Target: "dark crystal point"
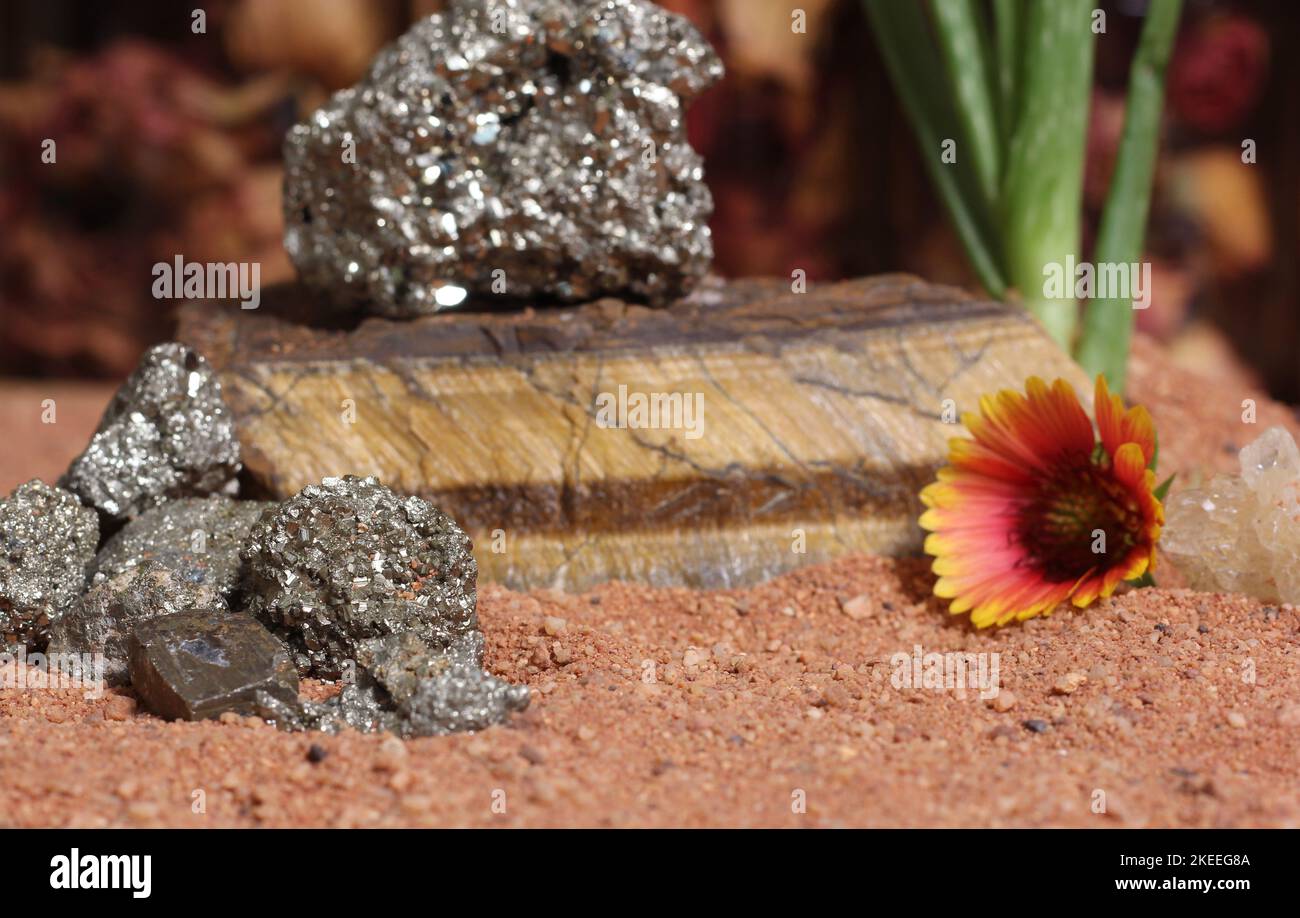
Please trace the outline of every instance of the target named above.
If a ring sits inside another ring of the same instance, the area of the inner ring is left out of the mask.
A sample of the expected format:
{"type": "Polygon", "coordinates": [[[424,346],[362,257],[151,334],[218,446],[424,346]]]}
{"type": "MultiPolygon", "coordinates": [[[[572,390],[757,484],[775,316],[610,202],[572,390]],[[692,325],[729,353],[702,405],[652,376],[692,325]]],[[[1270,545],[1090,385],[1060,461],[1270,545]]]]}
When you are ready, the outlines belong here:
{"type": "Polygon", "coordinates": [[[167,719],[199,720],[215,718],[228,711],[243,714],[260,713],[259,692],[292,706],[297,704],[298,684],[296,669],[285,646],[251,617],[212,610],[192,610],[158,617],[138,624],[131,635],[129,665],[132,684],[142,703],[151,711],[167,719]]]}

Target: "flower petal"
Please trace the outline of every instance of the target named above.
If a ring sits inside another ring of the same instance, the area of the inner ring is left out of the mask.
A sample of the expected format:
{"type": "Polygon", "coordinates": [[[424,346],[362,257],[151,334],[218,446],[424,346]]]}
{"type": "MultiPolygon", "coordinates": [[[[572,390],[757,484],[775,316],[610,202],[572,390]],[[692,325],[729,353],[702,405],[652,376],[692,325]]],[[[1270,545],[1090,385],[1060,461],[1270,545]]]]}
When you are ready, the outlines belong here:
{"type": "Polygon", "coordinates": [[[1155,475],[1148,467],[1156,440],[1149,416],[1140,406],[1126,411],[1099,378],[1097,391],[1098,425],[1105,451],[1098,451],[1094,428],[1071,385],[1060,379],[1051,384],[1031,377],[1023,394],[1007,390],[980,399],[980,414],[962,416],[972,438],[950,440],[948,464],[920,494],[925,510],[918,522],[928,532],[923,548],[934,557],[935,595],[948,600],[952,614],[969,613],[973,624],[982,628],[1051,613],[1063,601],[1082,607],[1112,594],[1121,582],[1139,575],[1154,562],[1155,544],[1163,524],[1163,508],[1154,495],[1155,475]],[[1100,530],[1126,545],[1122,556],[1099,555],[1081,548],[1081,539],[1100,530]]]}
{"type": "Polygon", "coordinates": [[[1137,406],[1125,411],[1121,397],[1109,392],[1104,376],[1099,374],[1096,381],[1095,403],[1098,431],[1107,454],[1113,456],[1124,443],[1136,443],[1141,450],[1145,465],[1149,465],[1155,454],[1155,433],[1153,421],[1145,407],[1137,406]]]}

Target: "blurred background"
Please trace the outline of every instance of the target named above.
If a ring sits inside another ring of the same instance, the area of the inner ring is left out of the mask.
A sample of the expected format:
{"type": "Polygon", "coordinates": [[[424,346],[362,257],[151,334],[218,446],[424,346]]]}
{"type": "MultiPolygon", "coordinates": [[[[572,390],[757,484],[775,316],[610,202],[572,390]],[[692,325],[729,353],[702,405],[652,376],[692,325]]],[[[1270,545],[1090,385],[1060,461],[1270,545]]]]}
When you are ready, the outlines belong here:
{"type": "MultiPolygon", "coordinates": [[[[191,5],[168,0],[0,0],[0,377],[99,379],[124,377],[146,345],[170,337],[173,304],[150,297],[151,266],[182,251],[189,261],[259,261],[264,285],[293,276],[281,246],[280,141],[285,130],[333,91],[357,81],[377,49],[441,5],[437,0],[206,0],[206,34],[191,32],[191,5]],[[41,164],[41,141],[57,137],[58,169],[41,164]]],[[[729,72],[690,112],[691,143],[704,155],[715,202],[716,272],[726,276],[787,274],[802,267],[814,281],[902,269],[932,279],[977,287],[929,186],[871,37],[860,0],[663,0],[662,5],[690,17],[720,50],[729,72]],[[791,10],[807,13],[807,33],[792,32],[791,10]]],[[[1300,403],[1300,5],[1294,0],[1188,0],[1169,78],[1164,135],[1147,245],[1154,276],[1154,305],[1139,315],[1139,328],[1167,345],[1180,363],[1256,382],[1284,401],[1300,403]],[[1242,142],[1254,140],[1258,162],[1242,164],[1242,142]]],[[[1086,185],[1089,240],[1104,197],[1123,119],[1124,88],[1144,1],[1106,2],[1107,34],[1098,44],[1086,185]]]]}

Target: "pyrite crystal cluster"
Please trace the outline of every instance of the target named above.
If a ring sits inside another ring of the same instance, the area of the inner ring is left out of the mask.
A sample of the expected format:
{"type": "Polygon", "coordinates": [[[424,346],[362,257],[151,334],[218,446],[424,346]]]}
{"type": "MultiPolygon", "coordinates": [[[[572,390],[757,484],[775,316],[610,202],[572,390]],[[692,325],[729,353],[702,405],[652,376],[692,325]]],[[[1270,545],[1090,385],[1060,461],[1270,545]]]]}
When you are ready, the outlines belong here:
{"type": "Polygon", "coordinates": [[[360,642],[389,634],[410,633],[432,648],[443,648],[476,630],[476,565],[467,536],[451,518],[418,497],[400,497],[373,478],[327,478],[264,514],[251,530],[243,551],[247,607],[290,645],[301,674],[333,679],[340,678],[348,661],[357,661],[360,642]]]}
{"type": "Polygon", "coordinates": [[[87,449],[74,461],[59,483],[110,520],[125,521],[171,498],[234,490],[240,466],[240,453],[233,422],[214,372],[201,355],[184,345],[175,342],[160,344],[146,352],[136,370],[116,393],[87,449]]]}
{"type": "Polygon", "coordinates": [[[151,349],[114,397],[93,440],[65,475],[69,490],[30,480],[0,502],[0,649],[16,644],[79,660],[98,653],[95,668],[110,686],[129,683],[146,707],[168,718],[201,719],[231,713],[261,715],[285,729],[380,729],[414,737],[487,727],[528,706],[528,690],[485,673],[476,605],[477,567],[468,537],[450,517],[416,497],[400,497],[374,479],[326,479],[282,503],[235,500],[215,490],[228,490],[239,467],[239,446],[216,376],[191,348],[172,343],[151,349]],[[324,702],[298,701],[298,673],[345,681],[340,694],[324,702]],[[127,522],[100,548],[100,519],[127,522]]]}
{"type": "MultiPolygon", "coordinates": [[[[113,397],[87,449],[74,460],[56,488],[34,479],[0,502],[0,643],[21,643],[37,649],[44,647],[51,630],[84,593],[96,565],[107,574],[117,573],[124,553],[115,550],[96,561],[101,522],[121,522],[182,495],[203,495],[235,489],[240,464],[232,417],[222,398],[220,385],[206,361],[192,349],[175,342],[152,347],[113,397]]],[[[130,551],[140,550],[145,557],[145,543],[130,542],[130,551]]]]}
{"type": "Polygon", "coordinates": [[[363,303],[375,313],[396,317],[425,314],[461,304],[471,293],[581,301],[612,293],[660,302],[686,293],[707,270],[713,254],[707,222],[713,203],[702,178],[702,161],[686,142],[684,104],[722,76],[722,62],[691,24],[646,0],[452,0],[447,10],[420,22],[378,56],[363,82],[338,94],[290,133],[285,144],[285,245],[304,282],[340,300],[363,303]]]}
{"type": "Polygon", "coordinates": [[[1282,427],[1271,428],[1239,452],[1241,475],[1217,475],[1201,488],[1185,490],[1170,497],[1166,504],[1166,526],[1160,546],[1195,589],[1246,593],[1268,601],[1300,602],[1300,452],[1292,436],[1282,427]]]}
{"type": "Polygon", "coordinates": [[[224,713],[259,714],[286,729],[387,730],[411,737],[487,727],[528,706],[529,692],[483,671],[483,637],[477,626],[475,561],[467,534],[448,516],[419,498],[399,496],[372,478],[330,478],[283,503],[235,500],[227,496],[239,467],[239,444],[215,374],[195,351],[174,342],[153,348],[114,397],[90,445],[63,476],[67,489],[32,480],[0,502],[0,650],[16,644],[62,656],[100,655],[94,667],[111,686],[129,682],[144,706],[167,718],[214,718],[224,713]],[[342,692],[323,703],[298,700],[298,674],[343,679],[342,692]],[[100,547],[100,520],[125,524],[100,547]]]}
{"type": "Polygon", "coordinates": [[[128,681],[128,640],[134,628],[146,620],[194,608],[227,610],[224,601],[212,587],[192,581],[155,561],[145,560],[94,586],[74,603],[51,629],[47,653],[75,654],[100,653],[104,655],[104,678],[109,685],[119,685],[128,681]]]}
{"type": "Polygon", "coordinates": [[[373,478],[329,478],[264,513],[251,530],[243,550],[246,607],[288,645],[300,673],[345,681],[342,693],[328,702],[290,705],[271,697],[262,698],[262,714],[288,728],[388,730],[406,735],[431,735],[487,726],[528,705],[528,689],[503,682],[483,671],[483,638],[477,627],[476,598],[477,567],[468,537],[451,518],[418,497],[400,497],[373,478]]]}
{"type": "Polygon", "coordinates": [[[267,501],[237,500],[218,495],[203,498],[182,498],[166,502],[143,513],[128,523],[105,543],[96,557],[92,580],[96,585],[147,562],[157,562],[171,571],[183,582],[211,587],[218,595],[227,596],[237,587],[240,571],[240,550],[253,524],[272,503],[267,501]]]}
{"type": "Polygon", "coordinates": [[[93,559],[100,532],[97,514],[86,508],[70,492],[33,480],[17,487],[8,499],[0,500],[0,650],[6,645],[38,645],[43,643],[51,626],[87,587],[88,566],[93,559]]]}

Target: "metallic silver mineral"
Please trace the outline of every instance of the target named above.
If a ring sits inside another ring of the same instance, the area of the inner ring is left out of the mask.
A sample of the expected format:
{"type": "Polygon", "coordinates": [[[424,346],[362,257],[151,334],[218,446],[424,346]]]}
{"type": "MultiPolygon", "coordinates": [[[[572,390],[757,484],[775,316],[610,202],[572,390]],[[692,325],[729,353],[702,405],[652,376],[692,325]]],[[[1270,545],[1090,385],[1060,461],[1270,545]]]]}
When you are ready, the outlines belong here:
{"type": "Polygon", "coordinates": [[[196,609],[213,609],[223,613],[227,610],[224,600],[212,586],[191,582],[153,561],[147,560],[99,583],[73,604],[51,629],[48,652],[72,654],[103,653],[105,662],[104,677],[109,686],[128,683],[129,637],[136,624],[159,616],[196,609]]]}
{"type": "Polygon", "coordinates": [[[0,500],[0,645],[21,644],[37,648],[44,645],[49,628],[86,589],[89,566],[98,543],[99,521],[94,511],[83,506],[73,494],[35,479],[17,487],[6,500],[0,500]]]}
{"type": "Polygon", "coordinates": [[[151,348],[111,401],[89,446],[71,465],[59,483],[110,519],[127,520],[171,498],[234,491],[241,456],[231,413],[223,401],[220,384],[205,360],[196,352],[180,343],[164,343],[151,348]]]}
{"type": "Polygon", "coordinates": [[[181,582],[208,586],[221,595],[227,596],[237,587],[241,568],[240,549],[253,524],[274,503],[258,501],[237,501],[220,495],[206,498],[181,498],[145,511],[107,541],[94,561],[93,583],[98,584],[148,561],[155,561],[172,571],[181,582]]]}
{"type": "Polygon", "coordinates": [[[329,478],[265,513],[251,529],[243,551],[245,605],[291,647],[301,674],[345,679],[341,694],[326,701],[290,704],[263,696],[261,714],[284,729],[387,731],[418,737],[487,727],[528,706],[528,689],[499,680],[483,670],[483,637],[477,626],[476,599],[477,566],[468,537],[451,518],[417,497],[400,497],[374,478],[329,478]]]}
{"type": "Polygon", "coordinates": [[[406,736],[428,736],[468,730],[478,730],[504,721],[510,712],[524,710],[529,702],[529,689],[525,686],[512,685],[485,672],[480,665],[453,661],[442,674],[418,681],[413,697],[400,707],[397,731],[406,736]]]}
{"type": "Polygon", "coordinates": [[[221,609],[191,609],[148,619],[133,626],[128,640],[129,674],[133,689],[145,707],[164,718],[190,720],[215,719],[228,712],[248,715],[262,713],[268,702],[291,706],[298,702],[298,676],[284,646],[251,616],[227,613],[221,609]]]}
{"type": "Polygon", "coordinates": [[[332,733],[348,728],[364,732],[390,731],[407,737],[440,735],[483,728],[506,721],[510,713],[524,710],[530,702],[529,688],[508,683],[483,671],[483,636],[475,630],[442,650],[432,651],[410,631],[361,642],[355,680],[344,685],[339,695],[322,702],[302,701],[294,705],[269,697],[260,697],[260,715],[286,730],[312,729],[332,733]]]}
{"type": "Polygon", "coordinates": [[[581,301],[612,293],[661,303],[689,291],[710,266],[712,247],[707,221],[713,208],[700,158],[686,142],[684,104],[721,77],[723,64],[690,22],[646,0],[452,0],[447,11],[423,20],[378,55],[364,81],[340,93],[289,133],[285,143],[285,246],[305,282],[343,302],[364,304],[375,313],[397,317],[427,314],[462,304],[471,293],[581,301]]]}
{"type": "Polygon", "coordinates": [[[425,736],[480,729],[504,721],[510,712],[526,709],[530,699],[528,687],[512,685],[485,672],[483,668],[484,637],[477,630],[455,641],[441,653],[431,654],[408,635],[392,635],[366,642],[361,649],[359,661],[369,676],[386,692],[396,711],[396,723],[391,729],[406,736],[425,736]]]}
{"type": "Polygon", "coordinates": [[[294,497],[266,511],[252,527],[243,549],[245,606],[286,642],[295,654],[300,674],[338,679],[358,657],[361,642],[386,635],[410,633],[432,650],[442,649],[476,630],[476,564],[468,537],[451,518],[418,497],[400,497],[373,478],[346,476],[306,487],[294,497]]]}

